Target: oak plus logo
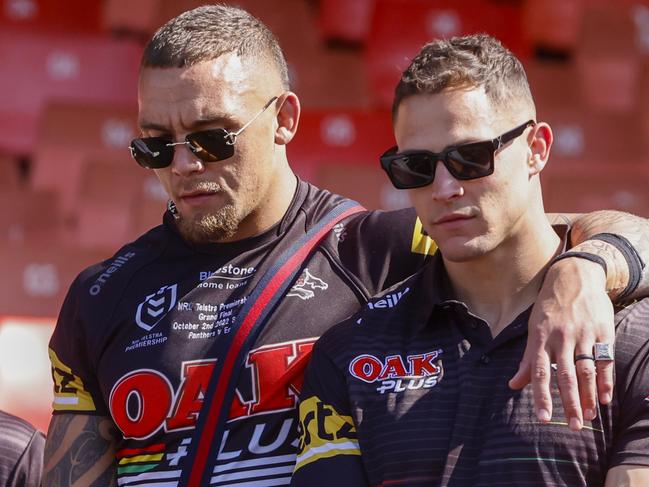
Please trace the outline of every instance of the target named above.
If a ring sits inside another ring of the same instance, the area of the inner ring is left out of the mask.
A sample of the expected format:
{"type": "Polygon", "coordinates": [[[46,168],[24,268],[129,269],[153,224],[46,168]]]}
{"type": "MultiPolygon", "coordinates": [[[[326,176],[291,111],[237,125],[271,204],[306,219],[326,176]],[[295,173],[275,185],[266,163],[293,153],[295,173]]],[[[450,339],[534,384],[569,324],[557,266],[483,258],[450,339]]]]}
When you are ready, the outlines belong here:
{"type": "Polygon", "coordinates": [[[373,355],[365,354],[357,356],[350,362],[348,370],[353,377],[369,384],[378,383],[377,392],[384,394],[388,392],[399,393],[408,390],[429,389],[437,385],[442,378],[443,374],[442,362],[439,357],[442,353],[441,348],[421,354],[410,354],[404,358],[400,355],[391,355],[382,359],[373,355]]]}
{"type": "Polygon", "coordinates": [[[149,295],[138,306],[135,319],[137,325],[147,331],[149,331],[156,326],[166,313],[170,311],[175,305],[177,301],[177,284],[162,286],[157,292],[149,295]]]}

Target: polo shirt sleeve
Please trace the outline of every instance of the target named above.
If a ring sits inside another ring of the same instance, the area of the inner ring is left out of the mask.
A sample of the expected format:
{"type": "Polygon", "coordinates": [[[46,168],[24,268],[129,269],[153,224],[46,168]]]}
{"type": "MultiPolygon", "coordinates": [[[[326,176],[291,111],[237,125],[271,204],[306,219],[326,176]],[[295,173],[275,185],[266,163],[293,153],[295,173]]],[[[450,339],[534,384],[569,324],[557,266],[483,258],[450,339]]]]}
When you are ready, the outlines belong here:
{"type": "Polygon", "coordinates": [[[333,485],[337,487],[361,487],[369,485],[365,475],[355,425],[348,400],[346,382],[341,370],[335,365],[327,353],[328,332],[316,344],[306,373],[299,406],[300,432],[300,441],[295,470],[291,483],[291,487],[329,487],[333,485]]]}
{"type": "Polygon", "coordinates": [[[609,468],[621,465],[649,466],[649,299],[646,298],[634,306],[632,311],[625,316],[620,323],[616,335],[616,394],[619,409],[614,426],[613,445],[609,468]]]}

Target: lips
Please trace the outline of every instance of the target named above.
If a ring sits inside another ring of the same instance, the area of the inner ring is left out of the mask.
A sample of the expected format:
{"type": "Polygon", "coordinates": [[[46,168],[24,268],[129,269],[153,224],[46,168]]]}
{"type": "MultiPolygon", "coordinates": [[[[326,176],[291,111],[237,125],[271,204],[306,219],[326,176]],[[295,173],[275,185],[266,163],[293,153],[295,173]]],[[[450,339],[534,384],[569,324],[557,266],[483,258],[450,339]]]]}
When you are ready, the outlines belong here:
{"type": "Polygon", "coordinates": [[[438,225],[462,221],[470,219],[474,217],[464,214],[448,214],[450,215],[445,215],[433,222],[434,225],[438,225]]]}

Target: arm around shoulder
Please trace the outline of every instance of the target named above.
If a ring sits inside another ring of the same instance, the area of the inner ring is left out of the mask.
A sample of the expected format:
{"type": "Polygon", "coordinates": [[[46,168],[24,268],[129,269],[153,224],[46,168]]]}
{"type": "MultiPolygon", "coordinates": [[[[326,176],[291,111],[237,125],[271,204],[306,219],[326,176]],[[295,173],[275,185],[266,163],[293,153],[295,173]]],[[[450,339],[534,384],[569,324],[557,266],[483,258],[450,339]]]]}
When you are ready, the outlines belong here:
{"type": "Polygon", "coordinates": [[[84,486],[91,487],[112,487],[117,485],[117,473],[115,461],[115,454],[118,437],[116,427],[110,418],[95,415],[62,413],[53,415],[48,432],[45,448],[42,487],[84,486]]]}

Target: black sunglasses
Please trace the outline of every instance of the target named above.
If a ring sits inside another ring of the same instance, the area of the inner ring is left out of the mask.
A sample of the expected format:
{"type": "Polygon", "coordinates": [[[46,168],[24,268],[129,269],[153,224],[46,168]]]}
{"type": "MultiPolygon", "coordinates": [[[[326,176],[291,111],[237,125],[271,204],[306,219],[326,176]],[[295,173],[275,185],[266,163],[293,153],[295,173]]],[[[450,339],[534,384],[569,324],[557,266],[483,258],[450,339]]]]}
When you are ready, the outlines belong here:
{"type": "Polygon", "coordinates": [[[535,124],[535,120],[530,120],[494,139],[449,147],[440,153],[436,153],[425,150],[416,150],[399,153],[396,146],[391,148],[380,157],[381,165],[386,172],[392,183],[397,189],[411,189],[425,186],[433,182],[438,161],[441,161],[452,176],[460,180],[468,180],[484,177],[492,174],[494,170],[494,154],[498,149],[523,133],[526,128],[535,124]]]}
{"type": "Polygon", "coordinates": [[[132,156],[140,166],[150,169],[158,169],[166,167],[172,163],[174,155],[174,147],[178,145],[187,145],[194,155],[204,162],[212,162],[225,160],[233,156],[236,139],[244,130],[276,101],[279,97],[272,97],[257,114],[237,131],[231,132],[222,128],[200,131],[187,134],[184,141],[174,142],[169,136],[137,138],[132,140],[129,147],[132,156]]]}

